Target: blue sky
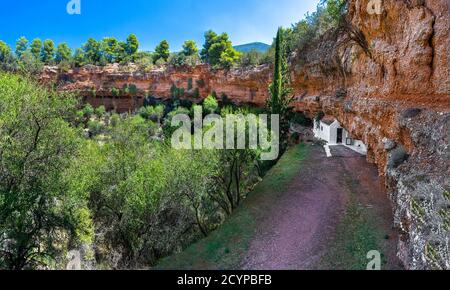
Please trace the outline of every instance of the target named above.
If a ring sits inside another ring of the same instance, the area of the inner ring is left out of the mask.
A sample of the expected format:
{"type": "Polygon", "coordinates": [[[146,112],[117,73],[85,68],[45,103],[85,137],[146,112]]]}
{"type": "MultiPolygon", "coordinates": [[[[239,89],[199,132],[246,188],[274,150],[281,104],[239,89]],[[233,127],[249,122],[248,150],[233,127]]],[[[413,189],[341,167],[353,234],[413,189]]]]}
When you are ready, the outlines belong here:
{"type": "Polygon", "coordinates": [[[270,44],[278,26],[286,27],[293,23],[298,22],[308,11],[313,12],[319,0],[81,0],[81,15],[69,15],[66,11],[66,6],[69,0],[41,0],[37,1],[23,0],[2,0],[0,4],[0,39],[14,47],[17,38],[24,36],[31,40],[36,37],[43,39],[52,38],[56,43],[67,42],[72,48],[78,47],[90,37],[98,39],[108,36],[113,36],[119,39],[125,39],[128,34],[135,33],[141,42],[141,50],[152,50],[163,38],[168,40],[173,50],[178,50],[186,39],[196,40],[200,47],[203,42],[203,33],[210,28],[217,32],[228,32],[234,44],[240,44],[257,41],[264,42],[270,44]]]}

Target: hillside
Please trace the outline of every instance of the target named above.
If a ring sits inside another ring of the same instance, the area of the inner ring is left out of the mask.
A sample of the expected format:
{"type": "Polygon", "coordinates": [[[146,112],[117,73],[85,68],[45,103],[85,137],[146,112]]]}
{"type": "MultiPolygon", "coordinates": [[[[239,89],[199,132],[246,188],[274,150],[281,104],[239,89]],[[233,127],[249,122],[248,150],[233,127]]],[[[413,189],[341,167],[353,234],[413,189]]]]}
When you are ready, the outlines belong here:
{"type": "Polygon", "coordinates": [[[268,51],[270,47],[270,45],[264,43],[258,42],[253,42],[255,43],[251,43],[240,45],[234,46],[234,48],[238,51],[245,53],[245,52],[249,52],[252,50],[256,50],[259,52],[264,53],[268,51]]]}

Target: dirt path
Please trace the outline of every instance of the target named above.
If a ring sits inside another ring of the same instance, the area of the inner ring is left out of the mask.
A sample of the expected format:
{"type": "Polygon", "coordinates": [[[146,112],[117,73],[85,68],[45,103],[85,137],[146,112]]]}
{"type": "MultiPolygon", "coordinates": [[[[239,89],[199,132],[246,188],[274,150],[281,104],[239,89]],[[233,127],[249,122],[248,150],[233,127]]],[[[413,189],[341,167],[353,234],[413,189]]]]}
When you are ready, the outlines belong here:
{"type": "Polygon", "coordinates": [[[257,225],[256,233],[250,242],[249,248],[240,267],[244,269],[264,270],[279,269],[357,268],[364,267],[366,253],[371,250],[379,250],[384,258],[384,269],[398,269],[398,262],[395,256],[396,235],[391,226],[392,219],[390,202],[381,187],[375,166],[368,164],[364,157],[342,146],[332,148],[333,158],[327,158],[322,147],[313,146],[301,169],[295,178],[272,206],[265,219],[257,225]]]}

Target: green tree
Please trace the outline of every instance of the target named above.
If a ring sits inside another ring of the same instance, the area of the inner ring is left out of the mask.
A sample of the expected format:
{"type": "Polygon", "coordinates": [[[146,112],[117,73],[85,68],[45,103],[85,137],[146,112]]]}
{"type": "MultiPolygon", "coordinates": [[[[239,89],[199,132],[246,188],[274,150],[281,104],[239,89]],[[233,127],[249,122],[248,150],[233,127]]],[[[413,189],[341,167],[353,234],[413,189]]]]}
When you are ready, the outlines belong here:
{"type": "Polygon", "coordinates": [[[169,44],[167,40],[163,40],[155,49],[155,62],[162,59],[163,60],[166,62],[167,62],[170,55],[170,48],[169,44]]]}
{"type": "Polygon", "coordinates": [[[68,43],[60,43],[57,48],[55,59],[56,63],[67,62],[69,62],[71,59],[72,55],[72,51],[68,45],[66,44],[68,43]]]}
{"type": "Polygon", "coordinates": [[[85,44],[83,46],[83,52],[85,60],[85,63],[89,64],[93,64],[95,65],[99,63],[101,59],[101,46],[99,42],[98,42],[93,38],[89,38],[85,44]]]}
{"type": "Polygon", "coordinates": [[[205,42],[203,46],[203,48],[201,52],[201,59],[205,62],[209,62],[209,51],[212,45],[214,44],[217,37],[217,35],[214,31],[210,30],[206,32],[204,36],[205,38],[205,42]]]}
{"type": "Polygon", "coordinates": [[[43,44],[41,40],[37,38],[32,41],[30,48],[32,54],[36,59],[40,59],[40,55],[42,50],[43,44]]]}
{"type": "Polygon", "coordinates": [[[103,56],[109,64],[110,63],[114,63],[118,61],[123,53],[122,48],[119,41],[116,38],[112,37],[107,37],[102,40],[102,45],[101,43],[102,48],[103,56]]]}
{"type": "Polygon", "coordinates": [[[73,59],[73,64],[77,67],[81,67],[86,64],[86,58],[83,49],[79,48],[78,48],[75,52],[73,59]]]}
{"type": "Polygon", "coordinates": [[[186,40],[183,45],[183,49],[182,53],[186,56],[191,56],[198,55],[199,50],[195,41],[193,40],[186,40]]]}
{"type": "Polygon", "coordinates": [[[20,72],[26,75],[36,75],[42,72],[43,65],[39,58],[35,58],[35,57],[29,49],[22,54],[21,59],[19,63],[19,66],[20,72]]]}
{"type": "Polygon", "coordinates": [[[15,52],[18,59],[21,59],[22,57],[22,55],[28,48],[29,41],[24,37],[22,35],[16,42],[16,50],[15,52]]]}
{"type": "Polygon", "coordinates": [[[9,56],[12,54],[11,49],[5,42],[1,41],[0,42],[0,62],[4,62],[8,57],[9,56]]]}
{"type": "Polygon", "coordinates": [[[139,42],[135,34],[132,34],[128,36],[126,43],[126,51],[129,56],[133,56],[138,51],[139,47],[139,42]]]}
{"type": "Polygon", "coordinates": [[[17,61],[13,54],[11,49],[5,42],[1,41],[0,42],[0,70],[9,71],[16,71],[18,67],[17,61]]]}
{"type": "Polygon", "coordinates": [[[55,46],[53,41],[49,39],[48,39],[44,41],[44,43],[41,55],[42,62],[46,64],[51,64],[54,59],[55,55],[55,46]]]}
{"type": "Polygon", "coordinates": [[[210,64],[214,68],[230,68],[241,58],[241,54],[233,48],[232,43],[229,39],[229,35],[225,33],[218,35],[212,31],[208,31],[205,35],[205,42],[204,47],[201,53],[202,59],[206,62],[210,64]]]}
{"type": "Polygon", "coordinates": [[[288,69],[286,55],[284,37],[285,33],[283,29],[279,27],[275,42],[275,60],[273,81],[269,88],[270,96],[267,101],[267,107],[270,113],[280,115],[280,137],[281,149],[282,153],[286,149],[289,130],[289,119],[292,112],[291,104],[293,100],[290,96],[292,91],[289,87],[288,69]]]}
{"type": "Polygon", "coordinates": [[[1,126],[0,145],[1,151],[0,176],[0,268],[19,270],[28,268],[45,267],[55,267],[56,257],[60,256],[70,243],[89,242],[92,228],[85,196],[72,195],[64,174],[78,152],[79,139],[76,131],[65,121],[76,106],[76,100],[69,96],[62,96],[36,85],[21,77],[8,74],[0,74],[0,90],[2,94],[0,101],[0,122],[1,126]]]}

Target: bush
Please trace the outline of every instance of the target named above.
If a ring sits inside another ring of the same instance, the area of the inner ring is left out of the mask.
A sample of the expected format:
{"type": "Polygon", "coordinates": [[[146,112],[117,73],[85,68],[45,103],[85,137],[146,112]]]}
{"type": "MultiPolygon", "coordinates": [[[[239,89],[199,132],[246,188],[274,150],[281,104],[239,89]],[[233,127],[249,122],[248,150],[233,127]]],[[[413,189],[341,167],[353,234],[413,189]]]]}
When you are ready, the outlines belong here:
{"type": "Polygon", "coordinates": [[[95,109],[89,104],[86,104],[83,109],[83,115],[87,120],[91,118],[94,114],[95,113],[95,109]]]}
{"type": "Polygon", "coordinates": [[[88,204],[88,196],[85,191],[79,190],[77,180],[70,178],[71,165],[80,153],[82,141],[78,133],[66,120],[70,119],[76,107],[77,100],[69,95],[60,95],[22,77],[0,73],[0,122],[1,126],[0,135],[1,160],[0,165],[0,214],[0,268],[13,270],[55,268],[68,247],[91,243],[93,238],[93,225],[88,204]]]}
{"type": "Polygon", "coordinates": [[[113,97],[117,97],[120,96],[120,90],[117,88],[112,88],[111,91],[111,93],[113,97]]]}
{"type": "Polygon", "coordinates": [[[204,100],[203,104],[203,108],[205,111],[205,113],[210,113],[212,114],[217,112],[219,106],[218,105],[217,99],[212,95],[210,95],[204,100]]]}
{"type": "Polygon", "coordinates": [[[106,109],[105,106],[101,105],[103,106],[101,106],[95,109],[95,114],[98,118],[102,118],[106,113],[106,109]]]}
{"type": "Polygon", "coordinates": [[[165,107],[164,105],[159,105],[155,106],[148,106],[140,108],[138,112],[141,117],[145,119],[150,120],[154,122],[158,122],[159,123],[162,119],[164,115],[165,107]]]}
{"type": "Polygon", "coordinates": [[[104,125],[100,122],[96,120],[90,120],[87,127],[89,132],[89,135],[91,138],[101,134],[102,133],[104,129],[104,125]]]}
{"type": "Polygon", "coordinates": [[[146,72],[150,72],[153,68],[153,58],[152,54],[145,52],[139,52],[135,54],[134,59],[135,64],[137,65],[139,70],[146,72]]]}

